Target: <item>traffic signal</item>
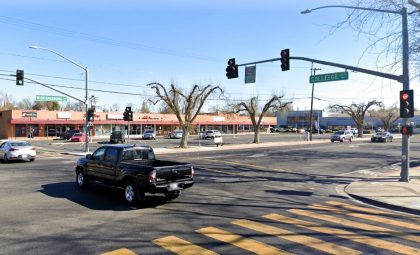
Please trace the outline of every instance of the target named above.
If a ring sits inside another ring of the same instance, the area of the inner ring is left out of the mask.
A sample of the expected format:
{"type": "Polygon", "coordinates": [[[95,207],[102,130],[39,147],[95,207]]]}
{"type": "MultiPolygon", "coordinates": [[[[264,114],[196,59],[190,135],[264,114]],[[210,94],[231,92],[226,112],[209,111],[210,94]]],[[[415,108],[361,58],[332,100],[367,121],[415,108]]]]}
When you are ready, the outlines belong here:
{"type": "Polygon", "coordinates": [[[280,60],[281,62],[281,67],[282,71],[286,71],[290,70],[290,60],[289,49],[283,49],[280,54],[281,58],[280,60]]]}
{"type": "Polygon", "coordinates": [[[131,110],[131,108],[132,107],[128,106],[125,108],[125,112],[123,114],[123,120],[126,121],[132,121],[133,119],[133,114],[131,110]]]}
{"type": "Polygon", "coordinates": [[[403,118],[410,118],[414,117],[414,101],[413,90],[402,90],[404,91],[400,91],[400,117],[403,118]]]}
{"type": "Polygon", "coordinates": [[[401,129],[401,134],[403,135],[412,136],[413,134],[413,129],[414,129],[413,125],[410,125],[406,126],[402,126],[401,129]]]}
{"type": "Polygon", "coordinates": [[[16,70],[16,85],[18,85],[23,86],[24,84],[24,70],[16,70]]]}
{"type": "Polygon", "coordinates": [[[87,115],[87,119],[89,122],[93,122],[94,120],[94,110],[92,109],[88,109],[87,115]]]}
{"type": "Polygon", "coordinates": [[[228,65],[226,69],[226,75],[228,79],[237,78],[238,78],[238,65],[236,65],[235,60],[235,58],[230,58],[227,63],[228,65]]]}

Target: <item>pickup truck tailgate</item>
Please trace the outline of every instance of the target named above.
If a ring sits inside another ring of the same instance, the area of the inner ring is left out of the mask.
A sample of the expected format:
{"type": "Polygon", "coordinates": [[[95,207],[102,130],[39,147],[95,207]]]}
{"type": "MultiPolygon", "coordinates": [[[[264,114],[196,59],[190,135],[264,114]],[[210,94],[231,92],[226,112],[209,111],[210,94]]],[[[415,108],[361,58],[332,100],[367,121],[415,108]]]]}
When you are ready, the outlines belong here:
{"type": "Polygon", "coordinates": [[[160,167],[156,167],[156,179],[157,183],[179,181],[192,178],[192,172],[191,167],[193,167],[189,164],[185,164],[176,166],[160,167]]]}

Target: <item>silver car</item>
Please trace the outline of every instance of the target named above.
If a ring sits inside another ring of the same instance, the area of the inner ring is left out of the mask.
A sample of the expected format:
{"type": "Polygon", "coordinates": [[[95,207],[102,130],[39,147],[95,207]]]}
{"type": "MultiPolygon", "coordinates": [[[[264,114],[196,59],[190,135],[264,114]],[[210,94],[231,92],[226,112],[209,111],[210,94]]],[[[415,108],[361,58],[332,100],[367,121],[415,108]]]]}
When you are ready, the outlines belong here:
{"type": "Polygon", "coordinates": [[[156,135],[154,131],[155,130],[146,130],[143,134],[143,139],[155,140],[156,139],[156,135]]]}
{"type": "Polygon", "coordinates": [[[331,142],[339,141],[340,142],[344,142],[345,140],[349,140],[347,141],[352,142],[353,138],[353,133],[351,131],[347,130],[340,130],[342,131],[338,131],[331,136],[330,138],[331,142]]]}
{"type": "Polygon", "coordinates": [[[4,163],[8,163],[11,160],[15,160],[34,161],[36,157],[36,148],[29,143],[24,141],[4,141],[0,146],[0,158],[4,163]]]}
{"type": "Polygon", "coordinates": [[[221,135],[220,131],[216,130],[208,130],[204,133],[203,138],[206,139],[214,139],[216,137],[221,137],[221,135]]]}

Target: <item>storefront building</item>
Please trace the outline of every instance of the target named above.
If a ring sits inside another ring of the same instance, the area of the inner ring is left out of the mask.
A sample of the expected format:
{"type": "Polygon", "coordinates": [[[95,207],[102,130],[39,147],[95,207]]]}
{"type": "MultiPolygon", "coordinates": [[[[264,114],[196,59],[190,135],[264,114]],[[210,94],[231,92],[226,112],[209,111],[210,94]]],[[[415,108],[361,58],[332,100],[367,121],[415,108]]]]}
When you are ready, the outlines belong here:
{"type": "MultiPolygon", "coordinates": [[[[57,137],[67,130],[74,129],[84,130],[86,113],[82,112],[64,111],[28,110],[6,110],[0,112],[0,139],[9,139],[25,137],[57,137]]],[[[93,137],[109,136],[112,131],[119,130],[130,131],[130,134],[136,135],[140,135],[146,130],[155,130],[157,135],[166,135],[173,130],[180,129],[179,122],[174,114],[153,114],[133,113],[133,120],[129,123],[123,120],[123,113],[115,112],[95,112],[94,120],[90,125],[90,132],[93,137]]],[[[253,132],[252,122],[248,116],[240,116],[236,114],[217,115],[203,114],[198,116],[194,122],[194,126],[189,134],[196,134],[205,130],[216,129],[225,134],[235,134],[245,132],[253,132]]],[[[265,117],[260,128],[265,131],[268,127],[276,125],[276,117],[265,117]]]]}

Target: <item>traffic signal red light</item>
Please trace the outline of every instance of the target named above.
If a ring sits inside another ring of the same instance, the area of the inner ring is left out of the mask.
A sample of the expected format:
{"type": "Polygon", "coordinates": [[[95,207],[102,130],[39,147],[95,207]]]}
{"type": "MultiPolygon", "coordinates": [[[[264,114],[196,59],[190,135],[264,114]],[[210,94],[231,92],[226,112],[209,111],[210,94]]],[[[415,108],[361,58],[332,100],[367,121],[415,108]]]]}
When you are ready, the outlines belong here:
{"type": "Polygon", "coordinates": [[[227,63],[228,65],[226,69],[226,75],[228,79],[237,78],[238,78],[238,65],[236,65],[235,60],[235,58],[230,58],[227,63]]]}
{"type": "Polygon", "coordinates": [[[402,126],[401,129],[401,134],[404,135],[411,136],[413,135],[413,131],[414,127],[411,125],[407,125],[409,126],[402,126]]]}
{"type": "Polygon", "coordinates": [[[410,118],[414,117],[414,101],[413,90],[402,90],[404,91],[400,91],[400,117],[403,118],[410,118]]]}
{"type": "Polygon", "coordinates": [[[24,70],[16,70],[16,85],[18,85],[23,86],[24,84],[24,70]]]}
{"type": "Polygon", "coordinates": [[[290,60],[289,49],[283,49],[280,54],[281,58],[280,60],[281,62],[281,67],[282,71],[286,71],[290,70],[290,60]]]}

